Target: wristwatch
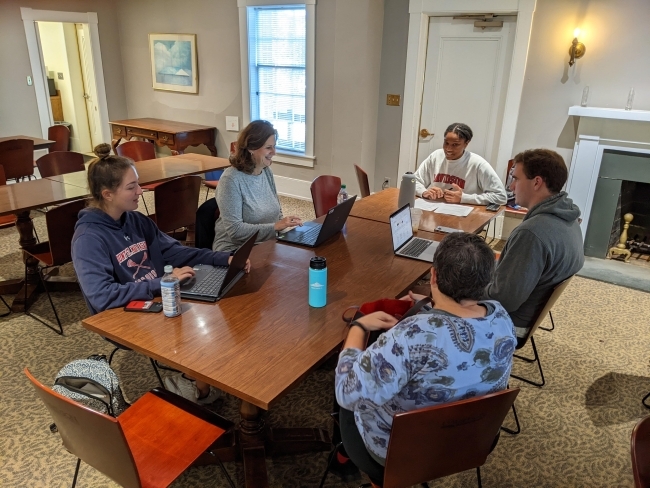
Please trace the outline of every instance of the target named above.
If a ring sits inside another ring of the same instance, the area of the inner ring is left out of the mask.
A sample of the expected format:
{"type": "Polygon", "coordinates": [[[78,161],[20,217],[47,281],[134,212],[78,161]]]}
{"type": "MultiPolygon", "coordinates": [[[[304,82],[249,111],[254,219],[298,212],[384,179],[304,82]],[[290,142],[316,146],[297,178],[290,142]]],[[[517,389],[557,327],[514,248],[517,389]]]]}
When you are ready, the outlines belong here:
{"type": "Polygon", "coordinates": [[[352,320],[354,321],[350,322],[350,328],[352,328],[354,326],[360,327],[363,331],[367,333],[368,331],[363,324],[356,320],[352,320]]]}

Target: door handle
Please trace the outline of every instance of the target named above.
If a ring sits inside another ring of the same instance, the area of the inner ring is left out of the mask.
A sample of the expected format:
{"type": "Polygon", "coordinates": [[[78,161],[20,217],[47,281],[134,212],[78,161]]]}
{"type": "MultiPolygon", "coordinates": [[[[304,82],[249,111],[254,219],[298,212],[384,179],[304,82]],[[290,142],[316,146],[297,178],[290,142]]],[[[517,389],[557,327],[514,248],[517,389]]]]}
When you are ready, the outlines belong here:
{"type": "Polygon", "coordinates": [[[419,134],[421,138],[426,138],[435,134],[433,133],[429,133],[427,129],[425,128],[424,128],[420,130],[419,134]]]}

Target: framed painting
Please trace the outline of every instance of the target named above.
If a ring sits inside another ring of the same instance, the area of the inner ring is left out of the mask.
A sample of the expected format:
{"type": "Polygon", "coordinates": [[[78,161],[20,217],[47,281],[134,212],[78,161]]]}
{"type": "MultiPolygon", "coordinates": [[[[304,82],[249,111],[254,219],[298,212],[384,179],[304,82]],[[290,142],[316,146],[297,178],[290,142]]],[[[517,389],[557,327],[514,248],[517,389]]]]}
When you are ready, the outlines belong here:
{"type": "Polygon", "coordinates": [[[153,89],[189,93],[198,93],[198,74],[197,65],[196,34],[149,34],[153,89]]]}

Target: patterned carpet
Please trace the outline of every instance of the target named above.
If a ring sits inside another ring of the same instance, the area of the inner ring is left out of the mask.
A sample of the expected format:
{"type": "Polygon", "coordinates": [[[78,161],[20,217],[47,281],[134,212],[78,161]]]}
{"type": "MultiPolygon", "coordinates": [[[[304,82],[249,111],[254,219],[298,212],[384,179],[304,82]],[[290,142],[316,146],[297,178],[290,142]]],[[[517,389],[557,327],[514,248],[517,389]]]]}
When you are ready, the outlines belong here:
{"type": "MultiPolygon", "coordinates": [[[[519,436],[502,435],[499,443],[482,470],[484,487],[596,487],[633,486],[629,449],[630,434],[635,423],[648,413],[639,400],[650,390],[650,374],[647,356],[650,345],[647,329],[650,306],[649,294],[591,280],[575,278],[553,310],[557,328],[552,332],[537,331],[536,337],[547,380],[546,386],[540,389],[512,381],[510,386],[521,386],[522,390],[516,403],[523,430],[519,436]]],[[[76,459],[62,447],[59,436],[48,432],[50,418],[21,371],[26,365],[43,383],[50,384],[59,368],[71,360],[112,351],[107,342],[81,327],[81,319],[88,313],[79,293],[57,293],[53,297],[64,324],[65,336],[61,337],[25,314],[11,314],[0,321],[0,487],[61,487],[70,485],[76,459]]],[[[333,375],[331,364],[312,373],[269,414],[268,423],[279,426],[307,426],[332,428],[328,415],[333,399],[333,375]]],[[[316,487],[325,466],[327,452],[311,454],[270,458],[267,462],[271,487],[316,487]]],[[[133,400],[157,384],[149,363],[144,357],[132,352],[118,352],[113,364],[129,399],[133,400]]],[[[19,277],[23,270],[16,229],[0,230],[0,273],[3,279],[19,277]]],[[[173,487],[228,486],[218,467],[190,468],[173,487]]],[[[91,467],[81,464],[79,487],[104,487],[116,485],[91,467]]],[[[474,471],[470,471],[430,483],[430,487],[453,487],[476,486],[474,471]]],[[[308,218],[312,212],[310,203],[282,198],[285,214],[295,213],[308,218]]],[[[237,421],[237,400],[229,396],[214,408],[223,415],[237,421]]],[[[32,311],[50,322],[54,318],[45,295],[41,296],[32,311]]],[[[231,462],[225,465],[238,486],[243,486],[242,463],[231,462]]],[[[356,487],[362,478],[346,484],[330,474],[326,487],[356,487]]],[[[43,241],[46,237],[43,214],[33,212],[38,233],[43,241]]],[[[517,362],[514,370],[521,374],[535,374],[530,366],[517,362]]]]}

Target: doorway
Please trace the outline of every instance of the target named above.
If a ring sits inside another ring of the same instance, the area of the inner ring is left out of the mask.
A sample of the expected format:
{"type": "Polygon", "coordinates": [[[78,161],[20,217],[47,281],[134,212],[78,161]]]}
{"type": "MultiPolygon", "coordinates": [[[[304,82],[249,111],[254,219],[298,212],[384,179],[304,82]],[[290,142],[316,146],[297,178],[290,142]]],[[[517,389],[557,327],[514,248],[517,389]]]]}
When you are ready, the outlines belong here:
{"type": "MultiPolygon", "coordinates": [[[[55,90],[65,82],[73,78],[77,79],[75,90],[78,96],[73,95],[72,85],[69,89],[68,109],[63,118],[74,117],[75,123],[72,130],[77,140],[73,142],[73,150],[84,152],[91,151],[93,146],[101,142],[110,141],[110,134],[106,96],[99,39],[97,14],[93,12],[69,12],[38,10],[22,7],[21,11],[27,42],[39,115],[43,137],[47,139],[47,131],[54,121],[48,78],[49,70],[55,75],[55,90]],[[40,35],[41,27],[50,28],[47,24],[55,24],[62,32],[66,61],[75,57],[76,62],[67,62],[68,77],[65,70],[51,69],[47,66],[45,58],[49,50],[49,46],[43,46],[40,35]],[[70,72],[72,66],[76,76],[70,72]],[[63,79],[58,76],[61,72],[63,79]]],[[[61,93],[61,106],[65,103],[61,93]]]]}
{"type": "Polygon", "coordinates": [[[469,19],[454,19],[450,17],[430,17],[429,30],[421,114],[417,161],[418,166],[433,151],[442,147],[446,127],[455,122],[465,123],[472,129],[474,136],[468,149],[482,157],[495,167],[512,54],[516,16],[498,16],[501,26],[483,28],[474,26],[474,21],[469,19]]]}

